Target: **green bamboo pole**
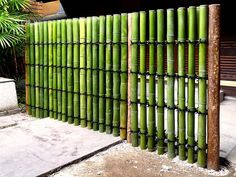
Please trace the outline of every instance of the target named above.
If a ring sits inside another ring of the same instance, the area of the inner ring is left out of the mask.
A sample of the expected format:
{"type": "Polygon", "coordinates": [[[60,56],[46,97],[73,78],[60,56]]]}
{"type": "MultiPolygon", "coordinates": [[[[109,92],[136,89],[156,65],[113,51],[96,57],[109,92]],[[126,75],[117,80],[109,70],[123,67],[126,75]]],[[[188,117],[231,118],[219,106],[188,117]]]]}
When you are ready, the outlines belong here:
{"type": "Polygon", "coordinates": [[[61,60],[62,60],[61,53],[61,21],[59,20],[57,20],[57,50],[56,48],[57,56],[57,107],[58,105],[57,110],[57,118],[58,120],[62,120],[62,91],[61,92],[62,86],[62,77],[61,60]]]}
{"type": "MultiPolygon", "coordinates": [[[[207,39],[207,28],[208,6],[204,5],[201,5],[199,9],[199,38],[200,42],[199,47],[199,78],[200,76],[199,83],[199,90],[198,88],[199,96],[198,111],[204,113],[206,112],[206,98],[207,100],[206,93],[206,88],[207,90],[206,84],[206,80],[201,78],[201,77],[205,79],[207,70],[206,69],[206,57],[207,47],[206,43],[200,41],[206,41],[207,39]]],[[[203,114],[199,114],[198,117],[198,157],[197,162],[198,166],[203,167],[207,166],[206,165],[206,115],[203,114]]]]}
{"type": "Polygon", "coordinates": [[[167,111],[167,123],[168,143],[168,157],[170,158],[174,158],[175,156],[175,149],[174,145],[175,141],[175,119],[173,107],[174,107],[174,77],[172,77],[174,74],[174,43],[173,45],[174,39],[174,9],[167,9],[167,56],[167,74],[171,77],[167,77],[167,107],[169,108],[167,111]]]}
{"type": "Polygon", "coordinates": [[[48,71],[49,81],[49,117],[52,118],[53,116],[53,89],[52,91],[53,87],[53,47],[52,43],[53,29],[52,21],[49,21],[48,24],[48,44],[49,42],[48,49],[48,63],[49,67],[48,71]]]}
{"type": "Polygon", "coordinates": [[[86,64],[87,70],[87,74],[86,72],[87,80],[86,86],[87,92],[87,127],[90,129],[92,129],[92,95],[91,97],[92,91],[92,69],[91,71],[92,65],[92,44],[91,46],[92,38],[92,19],[91,17],[87,17],[86,22],[86,43],[87,41],[86,50],[86,56],[87,66],[86,64]]]}
{"type": "Polygon", "coordinates": [[[67,19],[66,22],[66,27],[67,33],[66,31],[67,37],[67,111],[68,123],[71,124],[73,123],[73,93],[72,95],[73,87],[73,75],[72,64],[73,66],[72,59],[73,59],[72,56],[73,55],[72,50],[72,21],[71,19],[67,19]]]}
{"type": "Polygon", "coordinates": [[[105,33],[105,16],[100,16],[99,19],[99,55],[99,97],[99,132],[104,132],[105,130],[105,108],[104,110],[105,104],[105,97],[104,99],[105,93],[104,75],[105,74],[104,71],[104,51],[105,33]]]}
{"type": "Polygon", "coordinates": [[[112,132],[111,123],[112,125],[112,100],[110,99],[112,96],[112,76],[110,70],[111,72],[112,66],[112,46],[113,45],[109,44],[112,40],[112,21],[112,17],[111,15],[107,15],[106,18],[106,43],[107,41],[106,50],[106,87],[106,122],[106,132],[107,134],[111,134],[112,132]]]}
{"type": "Polygon", "coordinates": [[[84,18],[80,18],[80,54],[80,94],[81,92],[80,101],[80,105],[81,127],[86,127],[87,122],[86,119],[86,94],[85,96],[86,90],[86,70],[85,72],[86,64],[86,58],[85,60],[86,52],[85,47],[87,46],[85,45],[86,39],[86,19],[84,18]]]}
{"type": "Polygon", "coordinates": [[[30,83],[30,93],[31,97],[30,95],[31,112],[33,117],[37,116],[36,115],[35,104],[35,68],[34,63],[35,65],[35,58],[34,53],[35,51],[34,46],[33,42],[34,44],[34,25],[32,22],[30,25],[30,45],[31,43],[30,48],[30,76],[31,76],[30,83]]]}
{"type": "Polygon", "coordinates": [[[44,113],[43,109],[44,105],[44,96],[43,92],[44,92],[43,86],[44,88],[44,84],[43,69],[44,69],[43,66],[43,47],[44,49],[43,41],[44,43],[43,36],[43,22],[39,22],[39,44],[40,42],[39,49],[39,65],[40,63],[39,70],[39,76],[40,80],[39,85],[40,86],[39,89],[40,100],[38,101],[40,101],[39,108],[40,106],[39,111],[39,117],[42,118],[44,117],[44,113]]]}
{"type": "Polygon", "coordinates": [[[196,32],[197,34],[197,38],[199,38],[199,30],[200,32],[199,25],[199,13],[200,7],[199,5],[196,9],[196,22],[197,28],[196,32]]]}
{"type": "Polygon", "coordinates": [[[141,72],[140,81],[140,104],[141,102],[140,109],[140,148],[142,149],[146,149],[146,133],[147,129],[146,110],[146,74],[145,76],[146,68],[146,48],[145,44],[146,40],[146,13],[145,11],[141,11],[140,14],[140,42],[144,44],[141,44],[140,47],[140,74],[141,72]]]}
{"type": "Polygon", "coordinates": [[[80,32],[79,34],[79,19],[75,18],[72,20],[73,30],[73,44],[74,42],[73,49],[73,76],[74,74],[73,83],[74,87],[73,100],[73,104],[74,116],[73,114],[74,120],[74,125],[77,126],[80,124],[80,112],[79,97],[80,99],[79,93],[80,89],[79,91],[80,86],[79,79],[79,44],[78,44],[80,32]]]}
{"type": "Polygon", "coordinates": [[[62,20],[61,21],[61,33],[62,51],[62,57],[61,61],[62,71],[62,120],[63,122],[67,122],[67,91],[66,93],[67,87],[67,68],[66,70],[67,62],[67,55],[66,48],[67,50],[66,41],[66,20],[64,19],[62,20]]]}
{"type": "Polygon", "coordinates": [[[164,65],[164,46],[160,44],[164,42],[164,10],[162,9],[159,10],[157,10],[157,42],[160,43],[157,47],[157,72],[159,76],[158,77],[158,99],[157,104],[158,102],[157,114],[158,122],[157,126],[158,130],[157,132],[158,140],[158,154],[164,154],[164,144],[165,134],[164,121],[165,123],[164,116],[164,108],[165,104],[164,99],[164,90],[165,92],[164,85],[165,85],[164,80],[164,72],[165,74],[164,65]]]}
{"type": "Polygon", "coordinates": [[[185,136],[185,132],[186,128],[185,123],[185,34],[186,36],[185,31],[186,24],[185,19],[186,15],[186,11],[184,7],[180,7],[182,8],[178,8],[178,42],[179,40],[178,49],[178,73],[179,77],[178,82],[178,102],[179,110],[178,115],[179,119],[178,124],[178,128],[179,146],[178,148],[179,152],[179,156],[180,160],[184,160],[186,159],[185,142],[186,137],[185,136]]]}
{"type": "Polygon", "coordinates": [[[35,99],[36,97],[35,101],[36,113],[36,117],[39,118],[40,116],[40,88],[39,90],[40,82],[40,75],[39,64],[40,60],[39,45],[39,23],[37,22],[33,25],[35,25],[35,29],[34,27],[35,33],[34,35],[35,39],[35,44],[36,42],[35,49],[35,99]]]}
{"type": "Polygon", "coordinates": [[[98,65],[98,47],[96,43],[98,42],[98,18],[94,16],[93,18],[92,16],[92,41],[93,45],[92,48],[92,70],[93,68],[92,74],[92,78],[93,84],[92,88],[93,98],[93,130],[96,131],[97,131],[99,127],[98,126],[98,90],[98,69],[97,71],[98,65]]]}
{"type": "Polygon", "coordinates": [[[148,123],[148,149],[149,151],[153,151],[155,146],[155,135],[156,131],[155,124],[155,76],[152,74],[155,74],[155,48],[154,44],[155,38],[155,21],[156,23],[155,16],[155,12],[154,10],[150,10],[149,13],[149,42],[151,42],[149,46],[149,74],[150,72],[149,81],[149,96],[148,123]]]}
{"type": "Polygon", "coordinates": [[[120,117],[120,108],[118,99],[120,98],[120,75],[118,71],[120,70],[120,46],[117,44],[116,43],[120,42],[120,15],[116,14],[113,17],[113,43],[114,41],[113,48],[113,71],[113,99],[114,97],[113,104],[113,135],[115,136],[119,136],[120,117]]]}
{"type": "Polygon", "coordinates": [[[30,24],[28,23],[26,23],[26,39],[25,56],[25,61],[26,73],[25,71],[26,83],[26,110],[29,116],[30,115],[32,114],[31,109],[31,99],[30,88],[31,90],[30,83],[31,78],[30,71],[31,64],[30,61],[30,44],[31,46],[30,41],[30,24]]]}
{"type": "Polygon", "coordinates": [[[57,38],[57,25],[56,21],[51,22],[53,23],[53,40],[52,38],[53,44],[53,118],[56,119],[57,119],[57,110],[58,112],[57,107],[57,67],[56,69],[57,63],[57,44],[56,46],[57,38]]]}
{"type": "MultiPolygon", "coordinates": [[[[188,82],[188,110],[193,110],[189,112],[188,113],[187,129],[188,149],[188,156],[187,154],[188,159],[188,163],[194,163],[195,161],[194,155],[195,133],[195,115],[194,111],[195,107],[195,78],[194,80],[195,72],[195,44],[193,43],[189,43],[188,46],[188,77],[189,75],[188,82]]],[[[188,40],[191,41],[195,41],[196,39],[196,7],[192,7],[194,6],[188,8],[188,40]]]]}
{"type": "Polygon", "coordinates": [[[138,27],[139,17],[139,13],[135,12],[133,13],[132,14],[132,34],[131,39],[133,43],[132,45],[131,52],[131,95],[131,128],[132,132],[131,136],[132,146],[137,147],[139,143],[138,142],[138,107],[137,103],[138,99],[138,89],[137,91],[138,85],[138,73],[137,75],[138,69],[138,45],[137,43],[139,39],[139,32],[138,27]]]}
{"type": "Polygon", "coordinates": [[[120,96],[121,100],[125,100],[126,101],[121,101],[120,106],[120,127],[121,127],[120,131],[120,135],[121,139],[126,139],[127,135],[127,93],[127,78],[128,60],[128,47],[126,44],[128,41],[128,14],[126,13],[122,13],[121,16],[121,43],[125,43],[121,45],[121,77],[120,96]]]}
{"type": "Polygon", "coordinates": [[[48,22],[46,21],[44,21],[43,28],[43,36],[44,34],[43,38],[44,42],[46,45],[44,45],[43,54],[44,73],[43,75],[44,77],[44,99],[43,103],[44,107],[43,106],[44,110],[44,117],[48,117],[49,115],[48,109],[49,107],[49,98],[48,93],[49,95],[48,84],[49,84],[48,79],[48,44],[47,46],[48,40],[48,22]]]}

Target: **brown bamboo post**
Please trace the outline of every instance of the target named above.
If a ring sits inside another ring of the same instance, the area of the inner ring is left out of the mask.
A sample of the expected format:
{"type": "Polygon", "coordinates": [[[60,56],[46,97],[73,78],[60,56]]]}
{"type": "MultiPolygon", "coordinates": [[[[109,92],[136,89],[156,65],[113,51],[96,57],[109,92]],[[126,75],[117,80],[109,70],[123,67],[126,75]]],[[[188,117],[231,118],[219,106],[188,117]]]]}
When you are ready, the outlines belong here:
{"type": "Polygon", "coordinates": [[[28,103],[29,95],[29,80],[28,76],[29,72],[28,74],[29,62],[29,26],[27,27],[26,25],[25,29],[26,29],[27,38],[27,42],[25,47],[25,51],[24,56],[25,54],[24,58],[25,56],[25,101],[26,105],[25,103],[26,107],[25,105],[26,111],[26,113],[29,114],[28,107],[29,101],[28,103]]]}
{"type": "MultiPolygon", "coordinates": [[[[26,113],[29,114],[28,110],[28,106],[29,102],[28,104],[29,91],[28,86],[29,88],[28,75],[28,69],[25,69],[25,98],[26,104],[25,109],[26,107],[26,113]]],[[[29,57],[25,55],[25,61],[29,59],[26,59],[29,57]]],[[[25,65],[26,67],[25,68],[29,66],[25,65]]]]}
{"type": "Polygon", "coordinates": [[[219,170],[219,148],[220,138],[219,119],[220,97],[220,4],[214,4],[209,6],[209,15],[208,48],[208,78],[209,76],[208,83],[208,149],[207,164],[207,168],[217,170],[219,170]]]}
{"type": "Polygon", "coordinates": [[[131,143],[131,88],[130,90],[131,86],[131,38],[132,24],[131,20],[132,15],[130,12],[128,15],[128,91],[127,95],[128,101],[128,107],[127,124],[127,142],[130,143],[131,143]]]}

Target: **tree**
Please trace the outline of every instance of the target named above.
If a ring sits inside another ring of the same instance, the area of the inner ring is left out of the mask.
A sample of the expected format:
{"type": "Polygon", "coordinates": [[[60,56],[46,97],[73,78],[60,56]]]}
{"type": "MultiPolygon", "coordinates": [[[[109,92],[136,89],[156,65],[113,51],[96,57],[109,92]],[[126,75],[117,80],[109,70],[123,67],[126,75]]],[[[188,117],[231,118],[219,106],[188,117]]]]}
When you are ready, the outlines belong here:
{"type": "MultiPolygon", "coordinates": [[[[25,28],[24,24],[29,18],[30,12],[29,14],[30,1],[28,0],[0,0],[0,63],[3,63],[2,67],[10,67],[9,64],[9,60],[13,60],[15,67],[15,76],[19,75],[18,74],[17,57],[23,53],[24,46],[25,32],[25,28]]],[[[11,76],[12,74],[10,70],[10,73],[3,73],[6,75],[10,74],[11,76]]],[[[0,67],[0,71],[5,69],[1,68],[0,67]]]]}

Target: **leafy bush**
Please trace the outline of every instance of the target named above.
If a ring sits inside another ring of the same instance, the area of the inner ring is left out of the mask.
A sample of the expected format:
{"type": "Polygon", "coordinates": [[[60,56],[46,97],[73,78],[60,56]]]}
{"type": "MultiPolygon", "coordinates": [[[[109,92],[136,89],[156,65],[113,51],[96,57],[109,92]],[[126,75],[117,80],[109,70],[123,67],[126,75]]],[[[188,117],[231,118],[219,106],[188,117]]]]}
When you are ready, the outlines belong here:
{"type": "Polygon", "coordinates": [[[24,10],[24,9],[28,9],[30,5],[29,0],[0,0],[0,47],[4,49],[8,47],[13,47],[20,43],[22,43],[23,40],[24,42],[24,33],[25,29],[24,25],[29,16],[24,10]]]}

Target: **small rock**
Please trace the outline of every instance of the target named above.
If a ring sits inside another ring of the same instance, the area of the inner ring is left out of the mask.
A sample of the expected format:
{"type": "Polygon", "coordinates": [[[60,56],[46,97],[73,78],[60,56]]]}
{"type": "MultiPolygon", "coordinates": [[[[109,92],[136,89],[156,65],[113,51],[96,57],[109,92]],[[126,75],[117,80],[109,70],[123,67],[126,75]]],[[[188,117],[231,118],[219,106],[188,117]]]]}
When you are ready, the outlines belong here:
{"type": "Polygon", "coordinates": [[[101,175],[103,171],[99,171],[98,170],[97,175],[101,175]]]}
{"type": "Polygon", "coordinates": [[[172,167],[170,166],[162,165],[162,170],[161,168],[160,172],[169,172],[172,167]]]}
{"type": "Polygon", "coordinates": [[[133,167],[137,169],[137,166],[133,166],[133,167]]]}

